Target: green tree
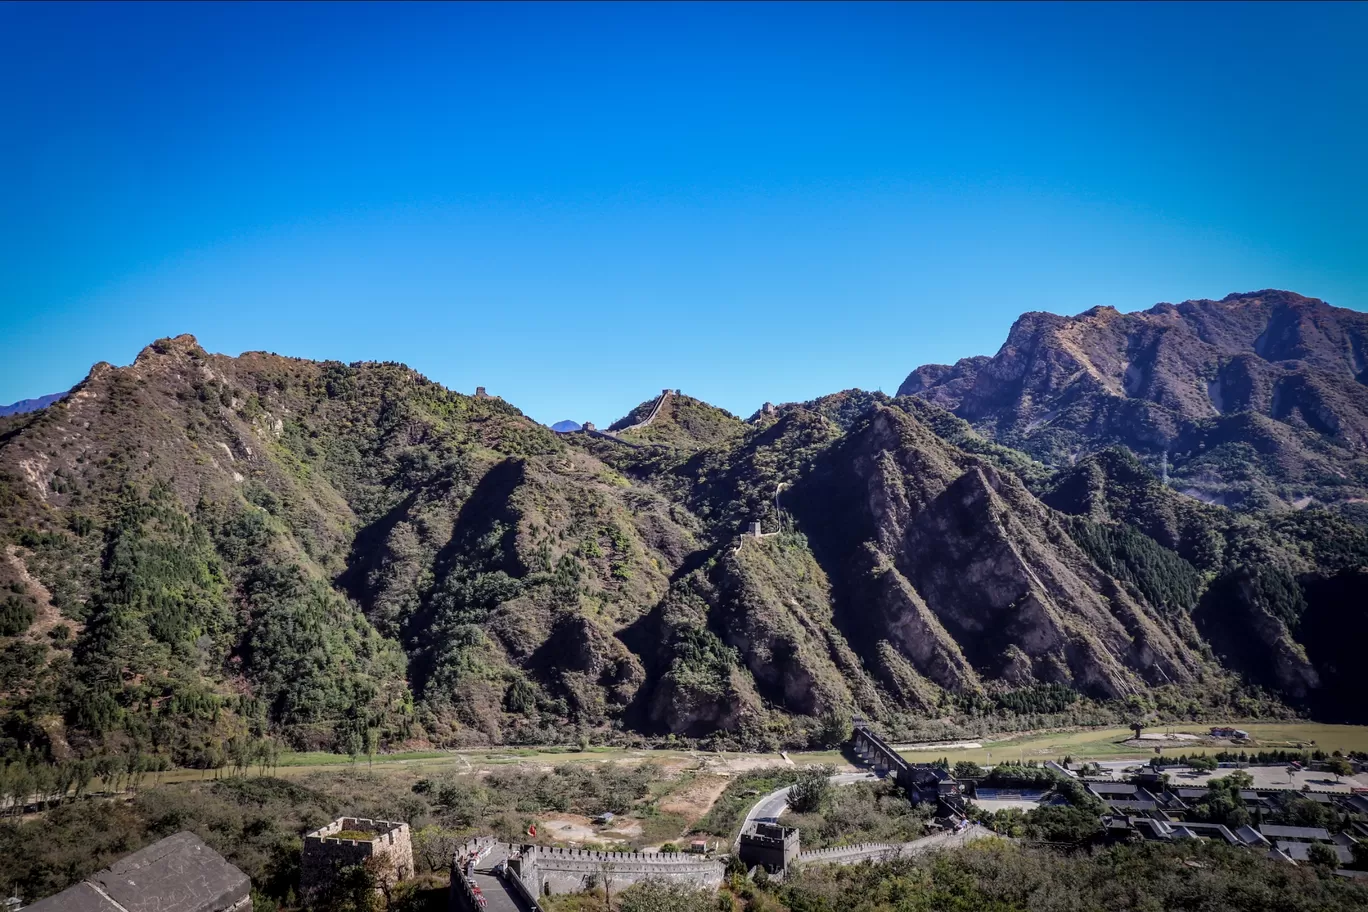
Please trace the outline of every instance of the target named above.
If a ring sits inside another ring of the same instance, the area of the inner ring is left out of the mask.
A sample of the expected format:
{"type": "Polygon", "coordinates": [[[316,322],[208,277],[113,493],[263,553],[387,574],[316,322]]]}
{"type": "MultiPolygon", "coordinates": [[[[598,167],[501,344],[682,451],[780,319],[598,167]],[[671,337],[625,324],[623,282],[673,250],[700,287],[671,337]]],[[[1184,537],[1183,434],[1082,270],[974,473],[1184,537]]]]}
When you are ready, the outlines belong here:
{"type": "Polygon", "coordinates": [[[817,747],[830,748],[838,747],[851,739],[853,731],[853,727],[849,717],[841,713],[833,711],[825,714],[821,717],[819,726],[814,733],[812,740],[817,747]]]}
{"type": "Polygon", "coordinates": [[[958,779],[975,778],[973,779],[982,778],[985,774],[984,770],[976,762],[964,760],[956,763],[953,772],[954,777],[958,779]]]}
{"type": "Polygon", "coordinates": [[[622,892],[619,899],[619,912],[716,912],[717,905],[713,891],[695,889],[689,885],[655,880],[648,880],[636,884],[622,892]]]}
{"type": "Polygon", "coordinates": [[[1187,763],[1188,767],[1199,772],[1211,772],[1217,769],[1219,764],[1215,758],[1206,755],[1202,755],[1188,758],[1187,763]]]}
{"type": "Polygon", "coordinates": [[[1342,776],[1353,775],[1353,765],[1346,759],[1342,757],[1333,757],[1327,762],[1327,767],[1336,777],[1338,782],[1342,776]]]}
{"type": "Polygon", "coordinates": [[[819,809],[831,792],[830,776],[834,773],[834,768],[828,765],[813,767],[806,767],[799,772],[797,782],[791,787],[788,797],[788,804],[798,813],[809,813],[819,809]]]}
{"type": "Polygon", "coordinates": [[[1317,867],[1322,868],[1334,869],[1339,867],[1339,859],[1334,847],[1324,843],[1313,843],[1308,848],[1308,860],[1317,867]]]}

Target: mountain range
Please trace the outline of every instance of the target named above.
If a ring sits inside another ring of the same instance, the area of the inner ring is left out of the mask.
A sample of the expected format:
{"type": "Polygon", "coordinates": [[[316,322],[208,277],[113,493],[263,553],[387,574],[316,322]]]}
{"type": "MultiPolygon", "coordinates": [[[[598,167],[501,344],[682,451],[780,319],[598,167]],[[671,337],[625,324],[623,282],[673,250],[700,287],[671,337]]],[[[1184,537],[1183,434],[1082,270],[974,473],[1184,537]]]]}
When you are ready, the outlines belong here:
{"type": "Polygon", "coordinates": [[[1187,495],[1216,504],[1262,508],[1319,504],[1350,512],[1363,512],[1368,493],[1368,315],[1288,292],[1263,291],[1154,307],[1131,315],[1101,306],[1073,318],[1033,312],[1017,320],[999,353],[915,369],[899,388],[899,395],[914,395],[954,412],[985,434],[1056,466],[1107,443],[1123,444],[1187,495]]]}
{"type": "Polygon", "coordinates": [[[31,412],[44,408],[63,398],[67,393],[45,395],[34,399],[23,399],[9,405],[0,406],[0,417],[31,412]]]}
{"type": "Polygon", "coordinates": [[[684,737],[727,748],[823,743],[854,713],[908,734],[1130,718],[1307,714],[1330,720],[1364,720],[1351,669],[1368,627],[1365,315],[1271,290],[1126,314],[1101,307],[1073,318],[1025,314],[997,355],[913,370],[896,397],[854,390],[764,409],[745,420],[678,391],[644,402],[605,433],[553,432],[500,399],[455,394],[400,364],[315,362],[251,351],[235,358],[205,352],[190,335],[155,341],[127,368],[101,363],[59,403],[0,423],[0,752],[84,753],[139,747],[197,766],[234,739],[274,736],[293,746],[331,749],[684,737]]]}

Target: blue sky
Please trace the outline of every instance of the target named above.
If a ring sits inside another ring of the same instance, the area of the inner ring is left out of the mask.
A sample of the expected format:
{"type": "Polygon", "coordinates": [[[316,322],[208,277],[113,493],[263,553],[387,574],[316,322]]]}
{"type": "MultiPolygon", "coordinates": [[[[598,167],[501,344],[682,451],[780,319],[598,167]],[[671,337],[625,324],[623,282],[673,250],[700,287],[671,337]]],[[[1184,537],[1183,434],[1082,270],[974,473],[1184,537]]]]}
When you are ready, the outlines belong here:
{"type": "Polygon", "coordinates": [[[0,403],[69,388],[98,360],[127,364],[152,338],[191,331],[209,351],[269,350],[301,357],[403,361],[458,391],[484,385],[539,420],[612,420],[663,387],[676,387],[739,413],[855,386],[892,392],[914,366],[995,351],[1020,312],[1123,308],[1276,286],[1368,309],[1368,69],[1362,64],[1368,5],[434,5],[51,5],[0,5],[0,403]]]}

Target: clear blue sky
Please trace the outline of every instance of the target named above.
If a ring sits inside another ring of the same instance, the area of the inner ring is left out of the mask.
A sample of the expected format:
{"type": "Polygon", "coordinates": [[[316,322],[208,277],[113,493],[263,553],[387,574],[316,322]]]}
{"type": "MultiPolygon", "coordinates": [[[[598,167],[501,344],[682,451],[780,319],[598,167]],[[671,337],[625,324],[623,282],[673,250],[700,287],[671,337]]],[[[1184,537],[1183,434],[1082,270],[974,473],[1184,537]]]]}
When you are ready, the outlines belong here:
{"type": "Polygon", "coordinates": [[[539,420],[611,420],[667,385],[747,416],[765,400],[792,401],[854,386],[892,391],[915,365],[996,351],[1019,312],[1123,308],[1276,286],[1368,309],[1368,5],[1221,5],[298,5],[0,5],[0,403],[69,388],[99,359],[124,364],[155,337],[191,331],[209,351],[269,350],[310,358],[401,360],[458,391],[484,385],[539,420]]]}

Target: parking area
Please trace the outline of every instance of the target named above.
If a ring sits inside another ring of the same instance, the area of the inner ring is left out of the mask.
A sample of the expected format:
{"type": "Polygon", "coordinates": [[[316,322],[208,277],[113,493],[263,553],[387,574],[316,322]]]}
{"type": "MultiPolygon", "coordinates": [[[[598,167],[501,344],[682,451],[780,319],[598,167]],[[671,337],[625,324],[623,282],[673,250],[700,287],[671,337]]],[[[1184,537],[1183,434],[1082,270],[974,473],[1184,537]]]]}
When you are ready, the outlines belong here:
{"type": "Polygon", "coordinates": [[[1038,800],[1016,799],[995,799],[973,798],[973,804],[990,812],[995,812],[1003,810],[1016,809],[1026,812],[1039,808],[1042,803],[1038,800]]]}
{"type": "MultiPolygon", "coordinates": [[[[1313,790],[1348,793],[1354,788],[1368,788],[1368,773],[1337,780],[1333,774],[1321,771],[1301,770],[1289,774],[1287,766],[1253,766],[1242,769],[1254,779],[1253,788],[1293,788],[1299,790],[1308,787],[1313,790]]],[[[1171,783],[1175,785],[1203,786],[1212,779],[1228,775],[1233,769],[1223,768],[1210,773],[1189,770],[1169,771],[1171,783]]],[[[1119,780],[1139,771],[1143,764],[1137,761],[1106,761],[1099,764],[1104,774],[1119,780]]]]}

